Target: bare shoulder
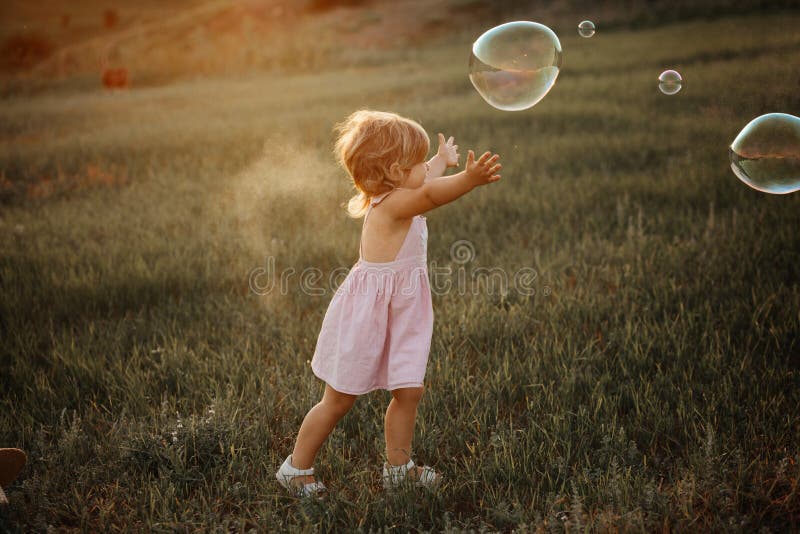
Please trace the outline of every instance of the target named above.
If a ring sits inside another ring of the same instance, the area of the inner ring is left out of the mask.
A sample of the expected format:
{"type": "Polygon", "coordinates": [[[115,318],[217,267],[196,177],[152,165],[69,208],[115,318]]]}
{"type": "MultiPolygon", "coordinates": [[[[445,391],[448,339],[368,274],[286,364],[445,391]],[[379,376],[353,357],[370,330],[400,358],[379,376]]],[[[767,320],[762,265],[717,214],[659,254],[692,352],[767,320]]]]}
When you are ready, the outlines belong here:
{"type": "Polygon", "coordinates": [[[427,196],[426,186],[424,185],[415,189],[401,188],[397,188],[380,203],[386,206],[384,210],[387,215],[396,220],[408,220],[431,209],[436,206],[431,204],[427,196]]]}

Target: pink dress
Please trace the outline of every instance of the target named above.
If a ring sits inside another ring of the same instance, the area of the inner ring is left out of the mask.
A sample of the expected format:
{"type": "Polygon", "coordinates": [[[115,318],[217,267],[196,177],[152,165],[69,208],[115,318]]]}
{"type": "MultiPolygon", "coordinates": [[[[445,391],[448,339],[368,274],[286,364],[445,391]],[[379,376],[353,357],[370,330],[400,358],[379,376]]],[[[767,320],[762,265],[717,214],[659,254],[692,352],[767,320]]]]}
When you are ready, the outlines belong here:
{"type": "MultiPolygon", "coordinates": [[[[358,395],[377,389],[393,390],[399,388],[422,386],[430,349],[433,324],[432,300],[427,268],[427,228],[425,216],[417,215],[413,219],[403,243],[394,261],[377,263],[364,260],[360,251],[358,260],[334,294],[324,318],[311,365],[314,374],[339,392],[358,395]]],[[[373,206],[381,202],[391,191],[372,198],[364,220],[364,224],[373,206]]]]}

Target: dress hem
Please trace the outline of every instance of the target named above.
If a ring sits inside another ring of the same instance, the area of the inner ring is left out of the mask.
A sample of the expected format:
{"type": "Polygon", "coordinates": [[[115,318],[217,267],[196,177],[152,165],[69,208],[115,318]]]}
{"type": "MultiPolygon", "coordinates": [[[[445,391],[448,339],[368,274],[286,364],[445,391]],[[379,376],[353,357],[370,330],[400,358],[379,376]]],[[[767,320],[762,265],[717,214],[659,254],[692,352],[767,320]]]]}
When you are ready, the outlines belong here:
{"type": "Polygon", "coordinates": [[[380,389],[390,391],[401,388],[418,387],[424,386],[424,382],[403,382],[396,384],[382,386],[384,385],[374,385],[362,391],[354,391],[338,387],[330,381],[322,376],[317,371],[312,364],[312,370],[315,376],[324,382],[338,392],[351,395],[361,395],[380,389]]]}

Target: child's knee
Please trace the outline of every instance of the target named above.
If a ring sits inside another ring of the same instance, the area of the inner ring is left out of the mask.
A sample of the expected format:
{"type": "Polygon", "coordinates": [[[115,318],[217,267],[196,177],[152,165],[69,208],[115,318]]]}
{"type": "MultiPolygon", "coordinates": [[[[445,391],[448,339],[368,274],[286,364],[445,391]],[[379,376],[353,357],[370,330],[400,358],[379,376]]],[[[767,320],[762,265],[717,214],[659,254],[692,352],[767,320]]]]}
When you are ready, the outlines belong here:
{"type": "Polygon", "coordinates": [[[344,416],[352,407],[357,397],[353,395],[349,395],[336,392],[336,393],[331,392],[330,394],[327,393],[323,398],[322,402],[328,410],[339,417],[344,416]]]}
{"type": "Polygon", "coordinates": [[[423,396],[424,390],[424,386],[418,386],[420,387],[403,388],[399,388],[392,391],[392,395],[395,400],[403,404],[418,404],[423,396]]]}

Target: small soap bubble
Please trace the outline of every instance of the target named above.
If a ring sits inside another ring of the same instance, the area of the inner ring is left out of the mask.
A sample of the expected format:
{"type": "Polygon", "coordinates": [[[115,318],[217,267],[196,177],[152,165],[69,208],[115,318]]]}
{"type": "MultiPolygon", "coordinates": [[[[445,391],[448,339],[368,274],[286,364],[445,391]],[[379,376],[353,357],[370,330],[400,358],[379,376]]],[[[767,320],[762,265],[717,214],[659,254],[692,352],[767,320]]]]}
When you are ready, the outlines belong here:
{"type": "Polygon", "coordinates": [[[674,70],[665,70],[659,77],[659,88],[664,95],[673,95],[679,92],[682,87],[683,80],[680,74],[674,70]]]}
{"type": "Polygon", "coordinates": [[[578,26],[578,32],[581,37],[588,38],[592,37],[595,33],[595,25],[592,21],[584,20],[578,26]]]}
{"type": "Polygon", "coordinates": [[[747,124],[730,145],[729,155],[733,172],[741,181],[756,190],[773,194],[786,194],[800,190],[800,118],[785,113],[770,113],[758,117],[747,124]]]}
{"type": "Polygon", "coordinates": [[[552,88],[558,75],[562,60],[562,51],[559,39],[551,29],[541,24],[528,21],[516,21],[500,25],[485,32],[474,42],[470,59],[470,80],[478,92],[489,104],[498,109],[512,111],[527,109],[539,102],[552,88]]]}

